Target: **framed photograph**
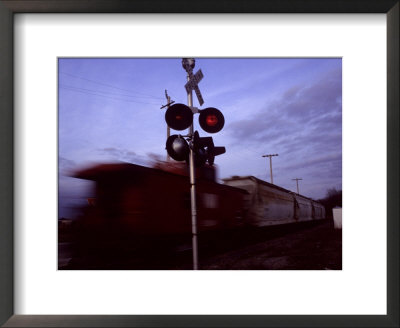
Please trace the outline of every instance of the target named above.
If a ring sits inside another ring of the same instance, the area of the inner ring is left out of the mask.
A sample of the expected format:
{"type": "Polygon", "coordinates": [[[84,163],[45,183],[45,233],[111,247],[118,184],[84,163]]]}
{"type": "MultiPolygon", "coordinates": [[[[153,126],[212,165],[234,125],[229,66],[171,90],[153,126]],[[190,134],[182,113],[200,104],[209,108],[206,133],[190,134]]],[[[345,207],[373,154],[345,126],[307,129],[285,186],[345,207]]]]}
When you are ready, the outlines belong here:
{"type": "Polygon", "coordinates": [[[84,326],[240,326],[293,327],[308,326],[395,327],[399,325],[398,261],[399,131],[399,33],[399,1],[301,2],[295,0],[216,3],[109,1],[74,2],[66,1],[0,1],[1,54],[0,237],[0,323],[6,327],[84,326]],[[260,238],[260,226],[284,223],[313,224],[314,234],[300,237],[313,247],[301,249],[302,244],[292,240],[299,253],[274,255],[271,244],[263,244],[264,249],[244,248],[246,254],[255,254],[251,263],[238,253],[221,256],[218,250],[221,245],[234,245],[239,232],[242,239],[260,238]],[[331,230],[323,225],[326,207],[333,218],[331,230]],[[189,192],[189,176],[196,175],[198,190],[189,192]],[[198,265],[197,247],[209,257],[198,265]],[[341,226],[341,200],[343,179],[343,230],[332,229],[341,226]],[[181,237],[188,232],[197,237],[197,228],[202,239],[181,237]],[[196,130],[183,135],[193,120],[196,130]],[[192,213],[192,226],[182,219],[192,213]],[[324,203],[340,195],[340,203],[324,203]],[[173,206],[174,198],[182,200],[173,206]],[[223,174],[218,176],[216,165],[223,174]]]}

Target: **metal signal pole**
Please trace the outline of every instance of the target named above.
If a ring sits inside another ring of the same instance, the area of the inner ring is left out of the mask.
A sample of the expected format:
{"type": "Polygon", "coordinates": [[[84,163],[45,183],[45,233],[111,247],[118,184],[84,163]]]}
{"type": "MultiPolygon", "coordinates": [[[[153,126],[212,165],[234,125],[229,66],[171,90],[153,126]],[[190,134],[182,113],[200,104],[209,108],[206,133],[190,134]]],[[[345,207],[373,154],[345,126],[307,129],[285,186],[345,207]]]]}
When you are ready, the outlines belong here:
{"type": "Polygon", "coordinates": [[[274,156],[278,156],[278,154],[270,154],[268,155],[262,155],[262,157],[269,157],[270,161],[270,172],[271,184],[273,184],[272,166],[272,157],[274,156]]]}
{"type": "MultiPolygon", "coordinates": [[[[190,175],[191,209],[192,237],[193,263],[193,269],[198,271],[198,253],[197,230],[197,219],[196,198],[195,177],[194,160],[193,141],[194,129],[192,124],[189,128],[190,143],[189,168],[190,175]]],[[[182,65],[187,73],[187,81],[189,81],[192,74],[193,69],[195,65],[195,60],[191,58],[182,58],[182,65]]],[[[191,89],[189,93],[187,90],[188,106],[193,108],[193,97],[191,89]]]]}
{"type": "MultiPolygon", "coordinates": [[[[169,95],[167,94],[167,90],[165,90],[165,94],[167,101],[167,108],[171,107],[170,106],[171,99],[169,95]]],[[[167,138],[171,137],[170,136],[170,128],[167,124],[167,138]]],[[[170,159],[170,157],[167,151],[167,156],[166,160],[169,161],[170,159]]]]}
{"type": "MultiPolygon", "coordinates": [[[[167,100],[167,104],[162,106],[160,109],[162,109],[166,107],[167,107],[168,110],[170,106],[171,105],[175,102],[173,100],[171,103],[171,97],[167,94],[167,90],[165,90],[165,95],[167,100]]],[[[170,128],[167,124],[167,140],[170,136],[170,128]]],[[[166,160],[169,161],[170,157],[167,151],[167,155],[166,160]]]]}
{"type": "Polygon", "coordinates": [[[299,188],[298,181],[303,179],[301,178],[296,178],[291,180],[296,180],[297,190],[297,194],[299,194],[299,188]]]}

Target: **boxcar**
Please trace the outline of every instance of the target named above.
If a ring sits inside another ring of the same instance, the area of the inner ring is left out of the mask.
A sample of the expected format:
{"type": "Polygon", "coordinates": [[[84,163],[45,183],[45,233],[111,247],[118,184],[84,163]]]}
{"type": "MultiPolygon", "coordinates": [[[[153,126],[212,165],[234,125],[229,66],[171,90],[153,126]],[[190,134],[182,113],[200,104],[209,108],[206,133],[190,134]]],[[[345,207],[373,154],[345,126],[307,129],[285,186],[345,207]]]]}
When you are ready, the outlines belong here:
{"type": "MultiPolygon", "coordinates": [[[[169,235],[191,233],[191,211],[189,178],[184,175],[171,173],[163,170],[125,163],[104,164],[82,170],[76,173],[75,177],[96,181],[95,201],[92,207],[87,210],[83,222],[88,226],[117,228],[131,234],[160,235],[169,235]]],[[[198,174],[196,185],[196,194],[198,227],[199,231],[233,228],[243,224],[243,216],[242,212],[244,196],[248,193],[242,189],[216,183],[212,179],[198,174]]]]}
{"type": "Polygon", "coordinates": [[[257,226],[263,226],[284,224],[325,218],[325,211],[323,205],[309,198],[292,192],[276,185],[263,181],[252,176],[237,177],[227,179],[223,179],[226,185],[237,187],[245,190],[249,193],[245,197],[245,222],[250,225],[257,226]]]}

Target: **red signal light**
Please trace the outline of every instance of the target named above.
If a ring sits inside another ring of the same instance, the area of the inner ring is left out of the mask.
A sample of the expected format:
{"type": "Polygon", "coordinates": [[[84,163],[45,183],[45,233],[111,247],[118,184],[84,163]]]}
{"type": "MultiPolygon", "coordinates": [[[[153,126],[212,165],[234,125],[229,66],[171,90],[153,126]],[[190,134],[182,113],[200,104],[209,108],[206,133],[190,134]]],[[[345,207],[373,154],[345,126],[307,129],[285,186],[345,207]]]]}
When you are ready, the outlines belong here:
{"type": "Polygon", "coordinates": [[[216,115],[208,115],[206,118],[206,124],[209,126],[215,126],[218,122],[218,117],[217,119],[216,115]]]}
{"type": "Polygon", "coordinates": [[[199,110],[200,114],[199,117],[199,121],[201,128],[205,131],[209,133],[214,133],[218,132],[223,128],[225,120],[223,114],[218,109],[210,107],[202,110],[199,110]]]}

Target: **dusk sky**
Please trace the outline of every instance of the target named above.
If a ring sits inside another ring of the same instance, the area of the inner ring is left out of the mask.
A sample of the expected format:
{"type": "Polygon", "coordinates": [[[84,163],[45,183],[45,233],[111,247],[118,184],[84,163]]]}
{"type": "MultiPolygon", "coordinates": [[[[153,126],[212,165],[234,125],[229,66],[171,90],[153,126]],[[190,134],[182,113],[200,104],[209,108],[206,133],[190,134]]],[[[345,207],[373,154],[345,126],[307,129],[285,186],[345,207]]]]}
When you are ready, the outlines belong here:
{"type": "MultiPolygon", "coordinates": [[[[194,116],[194,128],[203,136],[213,136],[215,146],[226,146],[226,153],[215,158],[219,180],[235,175],[244,176],[251,175],[270,182],[269,159],[261,156],[265,154],[280,154],[272,159],[274,184],[296,192],[296,178],[303,178],[299,183],[300,194],[316,199],[323,198],[329,188],[342,189],[342,64],[340,58],[285,59],[257,58],[247,59],[197,58],[194,73],[200,68],[205,76],[199,85],[205,103],[200,107],[193,92],[194,106],[201,108],[215,107],[221,110],[225,118],[225,128],[216,134],[208,135],[198,125],[198,115],[194,116]]],[[[94,59],[60,58],[59,63],[59,192],[60,216],[73,215],[69,208],[83,203],[90,187],[90,183],[67,176],[73,171],[97,163],[126,162],[149,166],[158,157],[161,161],[166,159],[165,143],[166,137],[165,109],[159,108],[166,103],[165,89],[176,103],[188,104],[185,88],[186,73],[182,67],[180,58],[161,59],[112,58],[94,59]]],[[[171,130],[171,134],[185,133],[171,130]]]]}

